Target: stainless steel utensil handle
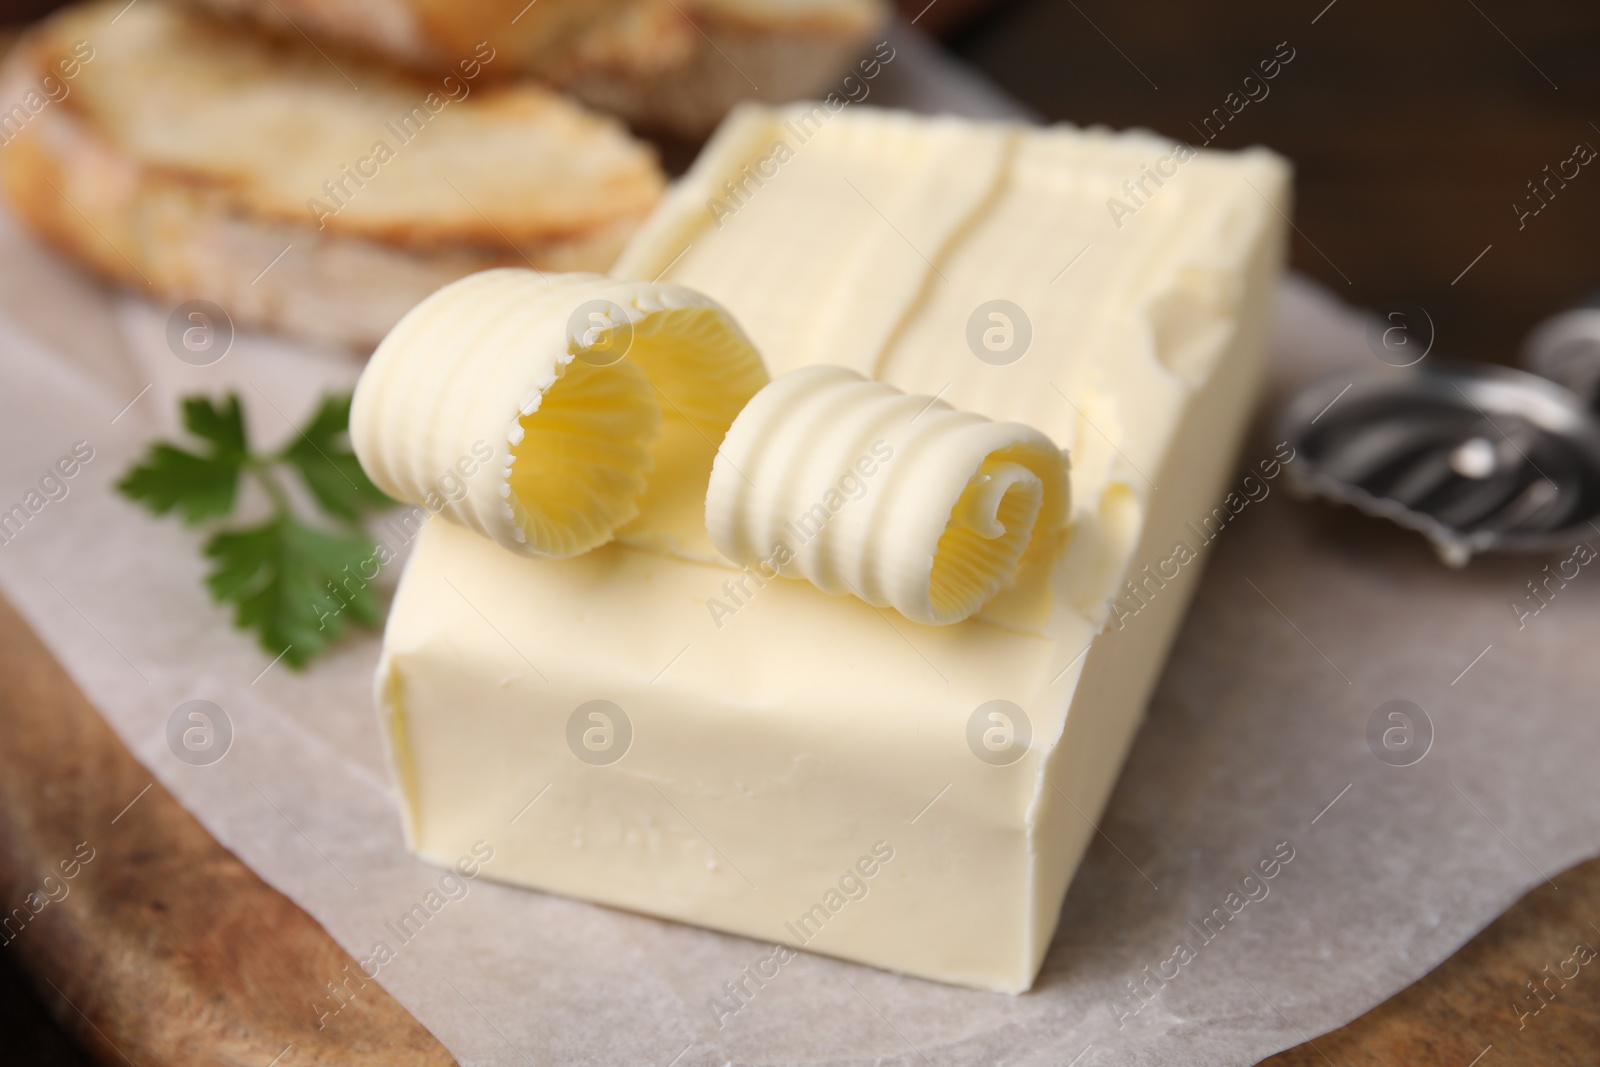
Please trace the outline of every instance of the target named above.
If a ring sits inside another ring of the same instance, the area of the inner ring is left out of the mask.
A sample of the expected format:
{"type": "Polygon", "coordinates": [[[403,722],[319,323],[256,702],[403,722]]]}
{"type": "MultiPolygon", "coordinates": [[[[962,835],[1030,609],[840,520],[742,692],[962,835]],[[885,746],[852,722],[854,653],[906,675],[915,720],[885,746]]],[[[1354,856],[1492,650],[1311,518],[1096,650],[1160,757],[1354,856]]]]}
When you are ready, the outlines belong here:
{"type": "Polygon", "coordinates": [[[1600,292],[1584,304],[1546,319],[1530,333],[1523,346],[1522,363],[1532,372],[1556,382],[1577,393],[1592,410],[1600,408],[1600,292]]]}

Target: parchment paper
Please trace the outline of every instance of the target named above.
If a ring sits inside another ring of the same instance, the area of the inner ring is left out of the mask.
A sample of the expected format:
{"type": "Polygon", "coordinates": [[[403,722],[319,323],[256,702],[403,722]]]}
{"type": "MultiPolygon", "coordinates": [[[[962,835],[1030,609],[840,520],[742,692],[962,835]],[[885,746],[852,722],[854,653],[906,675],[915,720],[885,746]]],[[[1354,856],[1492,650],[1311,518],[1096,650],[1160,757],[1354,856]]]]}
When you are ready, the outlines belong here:
{"type": "MultiPolygon", "coordinates": [[[[1457,573],[1438,565],[1419,538],[1355,515],[1289,500],[1281,477],[1223,533],[1144,725],[1064,908],[1061,926],[1035,992],[1016,998],[958,989],[801,954],[719,1030],[707,1002],[770,946],[474,879],[404,943],[389,925],[440,886],[440,873],[405,853],[368,690],[378,638],[363,635],[297,676],[261,653],[202,593],[201,535],[126,504],[109,487],[151,437],[171,433],[179,394],[239,389],[256,436],[281,439],[326,387],[348,387],[360,368],[351,357],[242,334],[222,362],[199,369],[178,362],[163,336],[171,305],[105,291],[0,220],[0,511],[20,501],[80,439],[95,456],[0,552],[0,585],[141,760],[228,848],[312,914],[358,959],[383,940],[396,952],[377,978],[466,1064],[1076,1064],[1242,1065],[1344,1023],[1425,973],[1530,887],[1600,849],[1600,732],[1593,721],[1600,680],[1600,574],[1585,569],[1521,629],[1509,606],[1547,559],[1486,558],[1457,573]],[[208,767],[180,763],[165,737],[173,709],[194,698],[215,701],[233,724],[232,749],[208,767]],[[1411,767],[1382,762],[1366,740],[1372,711],[1393,698],[1415,701],[1433,724],[1432,750],[1411,767]],[[1286,841],[1294,859],[1208,943],[1194,929],[1286,841]],[[1181,940],[1196,951],[1174,977],[1133,999],[1125,985],[1161,968],[1181,940]]],[[[1310,283],[1289,279],[1280,294],[1271,413],[1288,385],[1318,371],[1368,365],[1363,320],[1310,283]]],[[[325,989],[305,989],[307,1028],[340,1025],[325,989]]],[[[1003,99],[938,81],[963,109],[1000,112],[1003,99]]],[[[915,39],[896,77],[929,80],[915,39]]],[[[1275,438],[1258,433],[1240,467],[1267,456],[1275,438]]]]}

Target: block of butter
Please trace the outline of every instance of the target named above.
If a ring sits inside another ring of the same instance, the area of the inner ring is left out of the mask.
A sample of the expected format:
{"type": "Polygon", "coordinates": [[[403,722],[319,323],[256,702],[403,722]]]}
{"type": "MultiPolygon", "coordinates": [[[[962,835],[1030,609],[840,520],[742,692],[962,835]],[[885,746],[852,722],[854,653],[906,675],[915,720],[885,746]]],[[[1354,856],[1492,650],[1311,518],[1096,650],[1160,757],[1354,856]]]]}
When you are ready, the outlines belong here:
{"type": "MultiPolygon", "coordinates": [[[[1220,507],[1262,370],[1270,303],[1284,256],[1290,171],[1270,152],[1207,153],[1149,134],[995,124],[806,105],[736,110],[626,250],[614,275],[672,283],[713,299],[735,317],[772,376],[829,363],[960,410],[1037,429],[1072,457],[1065,536],[968,620],[937,626],[720,555],[703,528],[714,435],[664,432],[655,464],[691,474],[655,479],[615,541],[570,559],[521,556],[454,522],[423,523],[390,617],[375,691],[412,848],[444,864],[484,839],[495,844],[493,878],[951,983],[1015,993],[1031,987],[1052,938],[1067,885],[1091,837],[1198,574],[1204,546],[1189,529],[1220,507]]],[[[863,439],[838,482],[781,529],[803,543],[818,522],[846,522],[854,491],[897,461],[885,442],[863,439]]],[[[438,474],[460,484],[444,455],[438,474]]]]}

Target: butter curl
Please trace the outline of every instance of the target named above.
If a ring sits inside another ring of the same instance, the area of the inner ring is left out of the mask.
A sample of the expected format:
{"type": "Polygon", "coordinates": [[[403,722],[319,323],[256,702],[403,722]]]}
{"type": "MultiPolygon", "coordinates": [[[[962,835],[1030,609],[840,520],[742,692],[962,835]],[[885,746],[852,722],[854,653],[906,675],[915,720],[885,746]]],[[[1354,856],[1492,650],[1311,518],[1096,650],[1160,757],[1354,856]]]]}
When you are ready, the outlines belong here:
{"type": "Polygon", "coordinates": [[[591,274],[544,274],[519,268],[478,273],[444,287],[413,308],[377,347],[355,390],[350,424],[353,447],[365,471],[383,491],[476,531],[517,553],[540,557],[570,557],[604,544],[636,515],[654,466],[653,448],[665,420],[682,420],[714,444],[768,377],[759,356],[731,315],[711,299],[676,284],[624,281],[591,274]]]}
{"type": "Polygon", "coordinates": [[[1048,552],[1068,521],[1068,459],[1044,433],[1019,423],[996,422],[924,396],[912,396],[838,366],[811,366],[783,375],[758,392],[730,427],[712,469],[706,501],[707,530],[715,546],[732,561],[807,580],[828,593],[851,594],[879,607],[892,607],[911,620],[939,626],[967,619],[1010,583],[1028,552],[1048,552]]]}

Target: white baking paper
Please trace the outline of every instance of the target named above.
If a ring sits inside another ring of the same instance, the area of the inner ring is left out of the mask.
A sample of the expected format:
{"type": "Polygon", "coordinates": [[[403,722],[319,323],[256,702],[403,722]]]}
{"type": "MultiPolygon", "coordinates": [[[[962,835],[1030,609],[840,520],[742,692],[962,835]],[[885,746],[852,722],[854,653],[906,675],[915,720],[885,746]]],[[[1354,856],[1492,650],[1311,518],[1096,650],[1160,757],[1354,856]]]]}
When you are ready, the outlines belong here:
{"type": "MultiPolygon", "coordinates": [[[[105,290],[0,220],[0,511],[22,501],[79,441],[94,455],[0,550],[0,585],[139,758],[229,849],[309,912],[359,960],[382,942],[394,953],[377,978],[465,1064],[902,1064],[1243,1065],[1348,1021],[1425,973],[1528,889],[1600,849],[1600,733],[1593,720],[1600,683],[1600,571],[1585,567],[1534,616],[1510,609],[1550,559],[1482,558],[1458,573],[1439,565],[1419,538],[1360,516],[1288,499],[1281,477],[1224,532],[1093,845],[1075,879],[1037,989],[1017,998],[959,989],[802,954],[720,1024],[708,1004],[771,946],[475,879],[443,886],[443,904],[402,941],[396,922],[441,885],[441,873],[405,852],[368,689],[379,641],[361,635],[299,675],[272,661],[202,593],[201,534],[125,503],[110,486],[152,438],[173,433],[178,395],[238,390],[259,440],[282,439],[324,388],[348,388],[360,367],[351,357],[242,334],[216,365],[194,368],[175,359],[164,336],[171,305],[105,290]],[[189,699],[215,701],[234,729],[230,751],[207,767],[181,763],[167,741],[168,718],[189,699]],[[1415,702],[1432,722],[1431,750],[1410,767],[1380,761],[1366,738],[1373,710],[1394,698],[1415,702]],[[1243,883],[1263,861],[1293,853],[1270,882],[1243,883]],[[1230,920],[1209,942],[1197,930],[1220,907],[1230,920]],[[1181,941],[1194,958],[1169,963],[1181,941]]],[[[1289,279],[1280,294],[1270,415],[1289,385],[1315,372],[1369,368],[1363,319],[1308,282],[1289,279]]],[[[337,1005],[321,987],[304,989],[307,1028],[339,1026],[337,1005]]],[[[1005,102],[967,86],[931,106],[996,114],[1005,102]]],[[[901,81],[928,83],[926,45],[902,35],[901,81]]],[[[1263,423],[1240,467],[1265,457],[1277,439],[1263,423]]]]}

